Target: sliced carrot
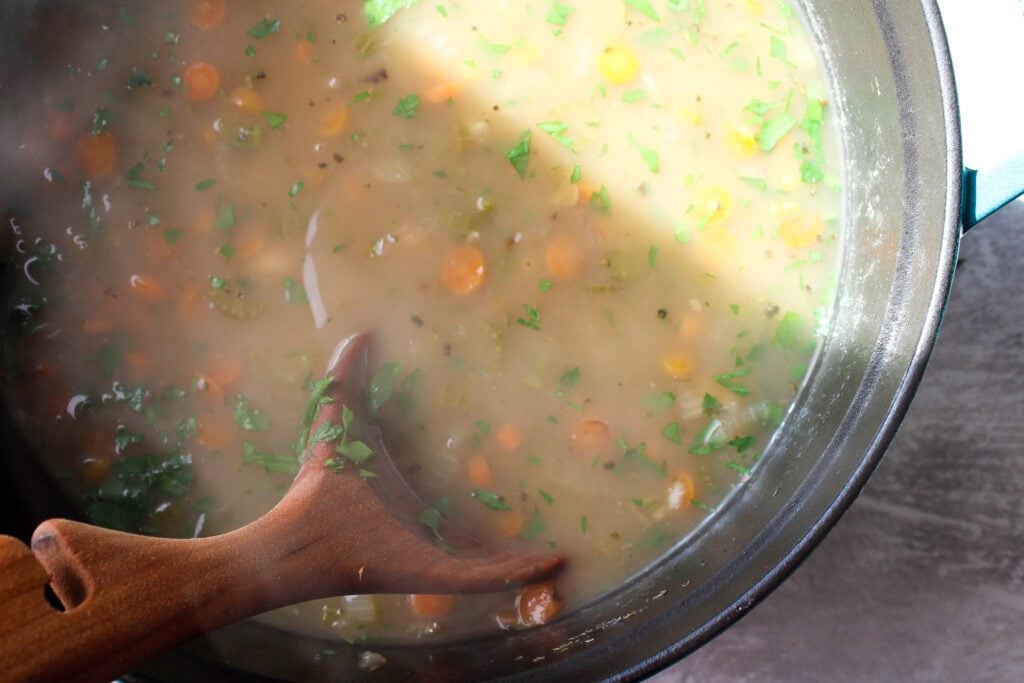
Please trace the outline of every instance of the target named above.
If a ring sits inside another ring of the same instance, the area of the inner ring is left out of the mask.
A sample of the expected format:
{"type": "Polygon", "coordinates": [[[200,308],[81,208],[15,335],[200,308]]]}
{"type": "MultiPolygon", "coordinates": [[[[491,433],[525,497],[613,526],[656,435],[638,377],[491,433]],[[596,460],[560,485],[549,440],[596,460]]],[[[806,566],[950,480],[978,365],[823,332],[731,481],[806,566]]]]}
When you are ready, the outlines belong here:
{"type": "Polygon", "coordinates": [[[585,206],[589,204],[593,195],[599,191],[599,187],[590,183],[585,180],[580,180],[576,185],[579,191],[578,202],[579,206],[585,206]]]}
{"type": "Polygon", "coordinates": [[[193,3],[190,13],[190,23],[196,28],[202,30],[212,30],[220,26],[224,22],[227,12],[226,4],[224,0],[200,0],[193,3]]]}
{"type": "Polygon", "coordinates": [[[234,241],[235,255],[240,258],[250,258],[262,252],[265,248],[267,243],[267,239],[266,235],[251,231],[234,241]]]}
{"type": "Polygon", "coordinates": [[[297,62],[304,64],[311,64],[315,61],[314,44],[307,40],[300,40],[296,45],[294,52],[294,57],[297,62]]]}
{"type": "Polygon", "coordinates": [[[483,488],[490,487],[493,483],[492,471],[489,463],[484,456],[477,454],[470,457],[466,463],[466,468],[467,478],[471,486],[478,488],[483,488]]]}
{"type": "Polygon", "coordinates": [[[494,432],[495,439],[501,449],[507,452],[512,452],[518,449],[522,443],[523,439],[522,435],[518,429],[513,425],[509,424],[503,424],[494,432]]]}
{"type": "Polygon", "coordinates": [[[326,136],[330,138],[335,138],[343,134],[346,129],[349,116],[349,110],[347,106],[340,104],[335,104],[329,106],[321,116],[321,132],[326,136]]]}
{"type": "Polygon", "coordinates": [[[580,421],[576,426],[570,438],[572,449],[576,452],[588,456],[597,455],[607,450],[611,442],[610,430],[605,422],[594,419],[580,421]]]}
{"type": "Polygon", "coordinates": [[[162,284],[153,276],[136,274],[131,276],[130,283],[134,291],[145,300],[152,303],[161,302],[165,297],[166,293],[162,284]]]}
{"type": "Polygon", "coordinates": [[[47,134],[52,140],[59,141],[69,140],[74,131],[74,120],[71,114],[67,112],[55,111],[51,111],[47,113],[45,124],[45,129],[47,134]]]}
{"type": "Polygon", "coordinates": [[[694,369],[694,364],[692,359],[687,356],[676,353],[665,356],[662,362],[663,368],[668,375],[676,379],[686,379],[692,376],[694,369]]]}
{"type": "Polygon", "coordinates": [[[516,607],[520,624],[527,627],[541,625],[549,623],[557,617],[562,607],[562,599],[553,584],[544,583],[526,587],[516,597],[516,607]]]}
{"type": "Polygon", "coordinates": [[[486,268],[484,256],[479,249],[471,245],[460,245],[447,254],[442,265],[441,278],[444,285],[455,294],[466,295],[478,289],[483,283],[485,279],[486,268]]]}
{"type": "Polygon", "coordinates": [[[214,97],[219,90],[221,81],[219,73],[216,68],[206,62],[198,62],[189,67],[184,74],[184,82],[186,86],[186,96],[195,101],[205,101],[214,97]]]}
{"type": "Polygon", "coordinates": [[[451,612],[455,604],[455,596],[449,595],[409,594],[409,605],[411,610],[416,616],[425,617],[437,617],[451,612]]]}
{"type": "Polygon", "coordinates": [[[525,517],[521,512],[514,510],[497,512],[496,519],[497,534],[503,538],[515,538],[521,533],[525,524],[525,517]]]}
{"type": "Polygon", "coordinates": [[[83,460],[82,471],[82,479],[85,484],[91,488],[98,488],[104,481],[111,468],[111,462],[109,458],[105,457],[90,457],[83,460]]]}
{"type": "Polygon", "coordinates": [[[207,376],[215,382],[222,385],[230,385],[236,382],[242,374],[245,366],[244,361],[239,357],[234,355],[220,356],[208,369],[207,376]]]}
{"type": "Polygon", "coordinates": [[[444,82],[436,85],[425,91],[422,96],[423,101],[434,104],[440,104],[456,98],[460,92],[461,89],[459,85],[453,82],[444,82]]]}
{"type": "Polygon", "coordinates": [[[242,87],[233,91],[230,97],[231,103],[241,110],[251,114],[258,114],[264,110],[264,99],[257,91],[252,88],[246,88],[242,87]]]}
{"type": "Polygon", "coordinates": [[[234,440],[235,429],[230,417],[223,411],[218,411],[215,417],[200,417],[197,433],[197,441],[203,448],[213,451],[223,450],[231,446],[234,440]]]}
{"type": "Polygon", "coordinates": [[[97,135],[87,134],[78,140],[75,147],[75,160],[78,166],[91,178],[103,177],[111,173],[114,169],[117,158],[117,145],[115,137],[107,130],[97,135]]]}
{"type": "Polygon", "coordinates": [[[555,239],[549,244],[546,255],[546,264],[549,271],[554,277],[564,280],[569,280],[578,277],[583,273],[586,263],[584,252],[579,240],[570,236],[564,235],[555,239]]]}

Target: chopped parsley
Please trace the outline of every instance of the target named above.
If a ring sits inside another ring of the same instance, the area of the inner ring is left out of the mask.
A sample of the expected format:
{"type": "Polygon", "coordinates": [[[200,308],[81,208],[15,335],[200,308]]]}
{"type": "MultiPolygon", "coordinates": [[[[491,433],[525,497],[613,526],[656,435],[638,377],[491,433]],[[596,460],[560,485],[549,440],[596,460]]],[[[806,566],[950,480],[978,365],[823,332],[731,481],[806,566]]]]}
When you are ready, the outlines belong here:
{"type": "Polygon", "coordinates": [[[281,23],[279,19],[267,17],[262,20],[252,27],[246,34],[255,39],[263,39],[280,32],[281,28],[281,23]]]}
{"type": "Polygon", "coordinates": [[[528,166],[531,148],[532,135],[530,130],[526,129],[521,135],[516,145],[506,151],[505,155],[520,177],[525,179],[528,166]]]}
{"type": "Polygon", "coordinates": [[[475,489],[469,493],[472,497],[482,504],[493,510],[500,511],[507,511],[512,509],[501,495],[489,490],[475,489]]]}
{"type": "Polygon", "coordinates": [[[272,130],[276,130],[288,121],[288,116],[284,114],[266,111],[265,110],[262,114],[267,123],[272,130]]]}
{"type": "Polygon", "coordinates": [[[270,422],[262,412],[254,408],[248,400],[242,394],[237,394],[235,401],[235,406],[233,412],[233,416],[236,423],[240,428],[246,431],[270,431],[270,422]]]}
{"type": "Polygon", "coordinates": [[[401,119],[412,120],[417,116],[421,100],[419,96],[414,94],[410,94],[401,98],[392,111],[393,115],[401,119]]]}
{"type": "Polygon", "coordinates": [[[517,318],[517,323],[523,326],[540,332],[540,321],[539,310],[535,307],[524,304],[523,306],[527,316],[517,318]]]}

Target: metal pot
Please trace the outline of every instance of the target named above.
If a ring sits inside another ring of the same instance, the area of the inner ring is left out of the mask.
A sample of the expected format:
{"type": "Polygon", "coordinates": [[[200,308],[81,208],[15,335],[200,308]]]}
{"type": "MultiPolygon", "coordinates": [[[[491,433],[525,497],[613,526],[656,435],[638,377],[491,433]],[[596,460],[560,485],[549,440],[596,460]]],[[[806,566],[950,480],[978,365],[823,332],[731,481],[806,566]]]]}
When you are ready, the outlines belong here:
{"type": "MultiPolygon", "coordinates": [[[[880,460],[907,410],[936,338],[952,281],[959,240],[964,230],[1020,192],[1024,182],[1005,170],[991,175],[963,170],[955,83],[936,0],[801,1],[825,64],[841,123],[845,160],[845,247],[832,333],[815,359],[809,381],[763,459],[757,474],[701,532],[627,585],[547,627],[456,644],[416,648],[374,648],[388,659],[388,670],[368,675],[355,667],[362,649],[285,635],[251,622],[232,625],[144,668],[142,674],[160,680],[234,680],[251,677],[307,681],[410,676],[443,680],[518,677],[531,679],[632,679],[654,672],[692,651],[744,614],[796,568],[849,506],[880,460]]],[[[25,536],[40,518],[62,513],[56,491],[28,459],[6,417],[0,416],[7,453],[0,463],[0,521],[25,536]]],[[[22,19],[11,4],[0,16],[13,21],[22,19]]]]}

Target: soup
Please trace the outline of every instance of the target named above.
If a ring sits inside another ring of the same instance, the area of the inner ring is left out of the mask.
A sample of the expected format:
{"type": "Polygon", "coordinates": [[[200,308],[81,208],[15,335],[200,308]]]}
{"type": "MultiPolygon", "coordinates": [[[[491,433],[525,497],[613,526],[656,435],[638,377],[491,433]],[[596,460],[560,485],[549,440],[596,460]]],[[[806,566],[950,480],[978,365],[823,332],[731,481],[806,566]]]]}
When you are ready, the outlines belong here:
{"type": "MultiPolygon", "coordinates": [[[[375,336],[367,416],[380,423],[399,470],[423,499],[422,532],[433,536],[442,517],[489,541],[563,554],[570,563],[556,583],[495,596],[360,596],[295,606],[264,617],[282,628],[328,638],[400,642],[538,625],[619,585],[700,528],[750,476],[799,388],[828,322],[838,247],[838,166],[827,99],[813,48],[794,8],[785,1],[430,2],[205,2],[94,4],[53,10],[71,55],[36,86],[39,96],[5,123],[25,140],[4,183],[11,232],[4,387],[15,417],[63,488],[95,524],[149,534],[190,537],[226,532],[259,517],[279,500],[300,465],[296,432],[338,340],[367,329],[375,336]]],[[[339,460],[372,478],[374,454],[348,450],[339,460]]]]}

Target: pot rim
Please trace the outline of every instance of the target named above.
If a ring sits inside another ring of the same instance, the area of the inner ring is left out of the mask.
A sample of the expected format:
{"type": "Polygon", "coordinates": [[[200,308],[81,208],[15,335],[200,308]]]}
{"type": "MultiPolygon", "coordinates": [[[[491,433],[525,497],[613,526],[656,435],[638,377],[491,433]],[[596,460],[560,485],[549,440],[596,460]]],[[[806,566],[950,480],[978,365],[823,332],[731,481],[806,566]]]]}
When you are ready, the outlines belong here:
{"type": "MultiPolygon", "coordinates": [[[[811,554],[854,502],[880,463],[907,413],[925,372],[940,331],[953,281],[961,234],[964,182],[962,136],[958,97],[951,53],[937,0],[920,0],[932,45],[943,107],[947,167],[945,215],[942,240],[942,252],[945,257],[939,264],[931,300],[918,346],[896,393],[890,409],[855,472],[819,519],[770,571],[716,617],[672,646],[616,675],[614,680],[637,680],[667,668],[706,644],[749,612],[796,570],[811,554]]],[[[896,44],[891,25],[882,28],[894,70],[898,75],[905,60],[891,49],[896,44]]],[[[884,13],[884,0],[873,0],[876,10],[884,13]]]]}

